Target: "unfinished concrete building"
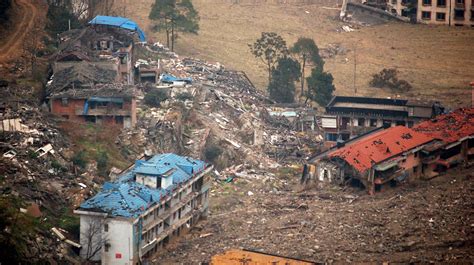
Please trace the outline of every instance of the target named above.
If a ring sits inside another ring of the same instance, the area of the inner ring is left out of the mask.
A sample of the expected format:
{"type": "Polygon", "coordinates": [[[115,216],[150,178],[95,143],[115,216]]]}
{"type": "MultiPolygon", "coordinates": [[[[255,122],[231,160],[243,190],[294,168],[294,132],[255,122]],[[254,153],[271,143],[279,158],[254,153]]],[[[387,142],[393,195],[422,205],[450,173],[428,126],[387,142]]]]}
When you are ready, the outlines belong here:
{"type": "Polygon", "coordinates": [[[318,119],[318,124],[324,134],[324,140],[334,142],[339,139],[344,141],[379,127],[388,127],[401,125],[411,127],[418,122],[429,119],[441,113],[444,109],[437,103],[427,103],[415,101],[399,99],[356,97],[335,96],[326,107],[326,113],[318,119]]]}
{"type": "Polygon", "coordinates": [[[433,119],[420,123],[411,129],[403,126],[397,126],[386,129],[380,128],[342,143],[322,153],[316,155],[308,160],[309,164],[305,166],[302,178],[302,182],[307,182],[311,179],[324,182],[330,182],[340,184],[346,184],[350,183],[368,188],[369,194],[381,189],[386,184],[395,185],[401,182],[422,177],[429,178],[436,176],[458,165],[467,163],[474,158],[474,108],[469,109],[460,109],[449,114],[441,115],[433,119]]]}
{"type": "Polygon", "coordinates": [[[124,128],[134,127],[137,119],[136,110],[136,94],[134,86],[118,84],[110,84],[106,85],[98,85],[88,88],[72,88],[53,93],[48,96],[50,111],[54,114],[62,117],[68,120],[94,123],[108,125],[118,125],[124,128]]]}
{"type": "Polygon", "coordinates": [[[161,248],[187,231],[203,216],[207,215],[208,203],[208,192],[210,185],[210,181],[207,175],[213,167],[205,162],[172,154],[157,155],[146,161],[138,160],[133,167],[118,177],[117,181],[105,184],[100,192],[80,205],[74,212],[80,216],[81,244],[81,256],[86,259],[104,264],[140,264],[157,253],[161,248]]]}
{"type": "MultiPolygon", "coordinates": [[[[414,5],[416,9],[416,21],[420,23],[433,24],[443,24],[453,26],[474,26],[474,0],[415,0],[414,5]]],[[[409,7],[411,5],[411,1],[407,0],[387,0],[387,10],[395,15],[406,17],[410,16],[409,7]]]]}

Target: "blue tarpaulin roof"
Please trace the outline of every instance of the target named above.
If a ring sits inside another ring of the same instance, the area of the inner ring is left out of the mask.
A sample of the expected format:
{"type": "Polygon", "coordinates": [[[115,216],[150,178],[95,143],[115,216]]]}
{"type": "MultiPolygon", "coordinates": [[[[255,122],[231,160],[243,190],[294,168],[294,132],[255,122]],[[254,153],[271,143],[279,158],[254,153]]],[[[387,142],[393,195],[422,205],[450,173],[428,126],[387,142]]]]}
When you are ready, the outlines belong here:
{"type": "Polygon", "coordinates": [[[107,25],[127,29],[132,31],[136,31],[138,34],[140,41],[145,42],[146,38],[145,34],[142,29],[138,26],[138,24],[131,20],[127,18],[120,17],[106,16],[97,16],[88,23],[90,24],[103,25],[107,25]]]}
{"type": "Polygon", "coordinates": [[[123,98],[107,97],[91,97],[87,100],[90,102],[106,102],[123,103],[124,101],[124,99],[123,98]]]}
{"type": "Polygon", "coordinates": [[[184,82],[190,84],[192,83],[192,78],[180,78],[167,74],[162,74],[161,79],[162,82],[167,83],[180,82],[184,82]]]}
{"type": "Polygon", "coordinates": [[[191,178],[196,174],[204,170],[208,166],[205,162],[187,157],[169,153],[165,154],[156,155],[147,161],[138,160],[133,168],[129,171],[118,177],[117,181],[113,183],[105,183],[100,192],[80,205],[80,209],[103,212],[107,213],[111,216],[136,217],[147,210],[151,206],[159,202],[162,197],[170,194],[171,190],[179,184],[185,182],[191,178]],[[173,185],[167,189],[154,189],[135,182],[133,177],[138,173],[159,177],[165,173],[169,174],[168,177],[173,177],[173,185]]]}

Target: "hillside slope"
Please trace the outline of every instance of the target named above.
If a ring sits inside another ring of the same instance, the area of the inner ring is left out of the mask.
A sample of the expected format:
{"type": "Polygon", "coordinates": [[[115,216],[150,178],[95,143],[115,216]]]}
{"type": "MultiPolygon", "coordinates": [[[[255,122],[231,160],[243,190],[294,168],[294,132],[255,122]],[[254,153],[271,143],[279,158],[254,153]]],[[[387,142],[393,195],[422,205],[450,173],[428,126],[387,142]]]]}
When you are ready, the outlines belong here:
{"type": "MultiPolygon", "coordinates": [[[[349,51],[345,54],[326,60],[326,69],[334,75],[337,93],[341,95],[353,95],[354,46],[357,52],[357,81],[358,95],[383,96],[394,96],[388,91],[367,87],[371,75],[385,68],[394,67],[401,71],[400,77],[414,84],[414,90],[401,97],[414,97],[442,101],[454,107],[469,104],[469,82],[474,80],[474,71],[468,67],[474,59],[472,48],[474,41],[474,30],[467,28],[403,24],[394,23],[360,28],[353,32],[347,33],[340,30],[343,23],[337,20],[338,10],[334,8],[337,1],[316,1],[320,4],[244,4],[258,1],[217,1],[193,0],[201,18],[199,35],[179,35],[177,50],[179,54],[188,55],[222,63],[228,67],[246,71],[254,83],[260,88],[264,88],[266,84],[265,69],[249,52],[247,44],[252,42],[264,31],[274,31],[280,34],[291,44],[300,36],[313,37],[321,49],[331,44],[338,44],[349,51]],[[242,4],[231,4],[237,2],[242,4]]],[[[131,17],[148,29],[150,24],[147,18],[150,6],[154,0],[145,0],[140,3],[128,6],[124,15],[131,17]]],[[[156,39],[165,40],[161,34],[151,34],[156,39]]]]}

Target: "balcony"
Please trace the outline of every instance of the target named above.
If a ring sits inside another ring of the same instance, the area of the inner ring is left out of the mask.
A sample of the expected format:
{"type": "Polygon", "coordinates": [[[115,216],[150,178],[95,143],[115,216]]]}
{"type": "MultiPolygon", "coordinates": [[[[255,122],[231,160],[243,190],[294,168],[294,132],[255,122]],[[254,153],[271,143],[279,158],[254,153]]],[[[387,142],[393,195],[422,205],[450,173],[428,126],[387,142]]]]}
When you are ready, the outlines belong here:
{"type": "Polygon", "coordinates": [[[88,110],[86,114],[84,114],[84,108],[82,107],[78,107],[80,108],[76,108],[75,113],[77,115],[99,116],[131,116],[131,110],[112,108],[100,108],[88,109],[88,110]]]}

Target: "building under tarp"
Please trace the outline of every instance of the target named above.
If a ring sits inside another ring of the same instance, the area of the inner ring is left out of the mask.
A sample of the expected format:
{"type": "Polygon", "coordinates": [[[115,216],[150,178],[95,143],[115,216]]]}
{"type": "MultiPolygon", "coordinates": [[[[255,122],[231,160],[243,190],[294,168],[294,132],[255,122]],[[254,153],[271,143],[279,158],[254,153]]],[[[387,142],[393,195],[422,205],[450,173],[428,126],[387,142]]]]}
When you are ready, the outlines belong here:
{"type": "Polygon", "coordinates": [[[146,38],[145,34],[141,28],[139,27],[137,23],[127,18],[120,17],[106,16],[99,16],[101,15],[97,16],[89,22],[89,24],[94,25],[104,25],[123,28],[126,29],[137,32],[137,33],[139,37],[140,41],[145,42],[146,38]]]}

